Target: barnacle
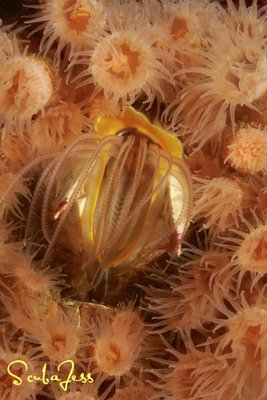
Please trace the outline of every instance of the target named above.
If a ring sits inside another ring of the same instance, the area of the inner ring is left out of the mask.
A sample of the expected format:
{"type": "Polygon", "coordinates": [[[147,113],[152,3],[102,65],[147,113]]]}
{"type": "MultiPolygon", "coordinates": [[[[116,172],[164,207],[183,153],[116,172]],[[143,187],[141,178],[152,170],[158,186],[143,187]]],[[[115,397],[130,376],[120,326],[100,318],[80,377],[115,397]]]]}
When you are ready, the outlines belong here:
{"type": "MultiPolygon", "coordinates": [[[[83,269],[88,276],[89,282],[97,284],[111,268],[120,266],[122,271],[130,273],[129,265],[136,267],[156,257],[164,251],[178,252],[182,235],[188,223],[191,197],[190,176],[182,160],[182,148],[180,142],[173,136],[159,127],[150,123],[146,117],[129,107],[119,118],[111,118],[99,117],[95,126],[96,133],[81,134],[61,153],[51,158],[38,180],[29,209],[25,234],[26,240],[35,235],[33,228],[36,213],[41,213],[41,228],[48,245],[41,263],[43,267],[51,258],[51,253],[57,243],[62,243],[67,238],[72,242],[78,238],[68,237],[68,222],[76,220],[80,221],[80,238],[84,259],[83,269]]],[[[22,174],[31,169],[32,164],[36,164],[39,160],[35,160],[23,169],[22,174]]],[[[40,158],[40,163],[45,156],[40,158]]]]}

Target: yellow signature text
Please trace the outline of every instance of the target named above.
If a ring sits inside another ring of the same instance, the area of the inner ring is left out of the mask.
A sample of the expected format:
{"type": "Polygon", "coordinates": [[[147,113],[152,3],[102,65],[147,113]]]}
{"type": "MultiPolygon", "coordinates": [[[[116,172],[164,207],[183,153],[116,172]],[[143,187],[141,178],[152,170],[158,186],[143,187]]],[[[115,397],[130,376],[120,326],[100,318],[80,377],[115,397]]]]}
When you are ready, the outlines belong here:
{"type": "MultiPolygon", "coordinates": [[[[91,373],[87,373],[81,372],[78,376],[74,374],[75,364],[73,360],[66,360],[61,362],[57,367],[58,374],[48,375],[47,368],[47,363],[44,364],[39,375],[30,374],[26,375],[24,379],[26,379],[28,383],[41,382],[45,385],[47,385],[51,382],[57,382],[64,391],[67,391],[68,387],[71,382],[78,382],[83,384],[88,383],[93,383],[94,379],[92,378],[91,373]],[[64,376],[62,378],[62,371],[64,376]]],[[[13,370],[19,368],[26,372],[27,372],[29,368],[28,363],[22,360],[18,359],[9,363],[7,367],[7,372],[13,379],[12,383],[17,386],[20,386],[23,382],[22,374],[18,375],[13,370]]]]}

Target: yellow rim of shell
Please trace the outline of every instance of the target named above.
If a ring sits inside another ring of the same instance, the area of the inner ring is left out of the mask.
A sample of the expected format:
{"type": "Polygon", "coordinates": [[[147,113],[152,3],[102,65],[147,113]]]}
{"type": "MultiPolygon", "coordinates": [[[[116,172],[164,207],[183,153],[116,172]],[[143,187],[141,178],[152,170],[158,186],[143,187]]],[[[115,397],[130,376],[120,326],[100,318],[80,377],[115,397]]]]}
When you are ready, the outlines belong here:
{"type": "Polygon", "coordinates": [[[117,118],[111,117],[99,116],[96,121],[95,128],[97,133],[103,136],[110,136],[115,135],[122,130],[132,128],[136,128],[138,131],[146,136],[161,147],[161,149],[165,151],[173,157],[181,159],[183,154],[182,148],[182,144],[179,139],[172,134],[158,126],[151,123],[142,113],[138,112],[132,107],[126,107],[123,113],[117,118]]]}

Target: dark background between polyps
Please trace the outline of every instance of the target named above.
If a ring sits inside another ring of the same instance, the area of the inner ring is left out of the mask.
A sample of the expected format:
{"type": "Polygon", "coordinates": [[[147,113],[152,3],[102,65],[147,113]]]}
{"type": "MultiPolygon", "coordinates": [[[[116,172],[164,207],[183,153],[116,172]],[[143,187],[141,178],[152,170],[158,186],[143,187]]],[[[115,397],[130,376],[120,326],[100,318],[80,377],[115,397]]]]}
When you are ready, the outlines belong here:
{"type": "Polygon", "coordinates": [[[0,17],[4,22],[9,21],[15,21],[19,16],[23,14],[23,5],[26,1],[18,0],[0,0],[0,17]]]}

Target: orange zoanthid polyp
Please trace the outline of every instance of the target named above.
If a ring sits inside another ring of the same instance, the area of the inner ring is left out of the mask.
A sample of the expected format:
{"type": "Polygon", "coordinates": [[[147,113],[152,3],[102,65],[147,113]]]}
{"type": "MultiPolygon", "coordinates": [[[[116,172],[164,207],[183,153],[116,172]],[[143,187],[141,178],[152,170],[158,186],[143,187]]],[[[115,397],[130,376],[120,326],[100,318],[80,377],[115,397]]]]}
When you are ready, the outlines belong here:
{"type": "Polygon", "coordinates": [[[20,337],[18,341],[19,343],[15,352],[13,349],[13,343],[8,342],[6,338],[3,338],[3,345],[0,346],[0,364],[1,368],[0,375],[1,379],[0,384],[0,395],[1,399],[9,400],[22,399],[35,399],[40,389],[36,380],[30,383],[27,379],[28,375],[34,374],[38,367],[34,353],[34,349],[26,345],[24,337],[20,337]]]}
{"type": "Polygon", "coordinates": [[[21,195],[25,197],[29,196],[29,190],[25,184],[25,179],[17,179],[17,174],[12,173],[8,172],[0,175],[0,195],[1,197],[7,193],[5,200],[0,207],[0,214],[4,213],[10,210],[21,217],[21,212],[19,206],[20,205],[18,197],[21,195]],[[9,190],[10,184],[15,181],[15,183],[12,189],[13,190],[9,190]]]}
{"type": "Polygon", "coordinates": [[[239,248],[236,253],[236,256],[242,268],[255,272],[262,274],[266,273],[267,257],[267,225],[262,225],[252,230],[245,236],[243,240],[240,244],[239,248]]]}
{"type": "Polygon", "coordinates": [[[38,309],[30,311],[35,311],[35,318],[28,321],[27,338],[28,341],[39,345],[38,350],[39,348],[41,354],[48,357],[50,361],[59,362],[70,359],[75,360],[78,349],[84,346],[87,338],[86,336],[85,329],[78,327],[60,307],[56,302],[52,302],[46,315],[39,315],[38,309]]]}
{"type": "Polygon", "coordinates": [[[205,37],[210,27],[209,24],[212,19],[208,17],[212,14],[214,8],[213,4],[200,2],[195,0],[189,2],[186,0],[182,0],[176,3],[170,0],[167,0],[162,3],[162,9],[157,5],[153,12],[152,18],[158,33],[157,38],[156,47],[163,49],[167,49],[166,54],[163,53],[163,63],[177,71],[180,68],[197,65],[201,62],[201,58],[191,50],[202,48],[206,42],[205,37]]]}
{"type": "MultiPolygon", "coordinates": [[[[267,332],[267,327],[265,321],[267,318],[267,308],[251,307],[238,312],[231,318],[224,323],[228,327],[228,331],[225,335],[223,342],[225,343],[228,338],[233,354],[238,358],[241,363],[244,362],[259,364],[260,358],[264,356],[266,361],[267,355],[267,350],[265,347],[263,342],[267,332]]],[[[267,369],[262,362],[263,374],[266,377],[267,369]]]]}
{"type": "Polygon", "coordinates": [[[31,139],[33,147],[37,149],[39,153],[43,154],[56,148],[61,149],[65,144],[65,146],[73,139],[81,133],[86,120],[79,106],[72,102],[61,102],[61,103],[47,108],[44,112],[38,115],[33,124],[32,131],[32,135],[31,139]]]}
{"type": "Polygon", "coordinates": [[[43,269],[39,269],[37,264],[32,261],[32,257],[23,256],[21,253],[18,257],[14,259],[15,266],[13,268],[9,268],[5,273],[15,278],[15,286],[19,286],[20,290],[24,290],[25,295],[30,297],[34,297],[39,295],[44,296],[49,296],[50,291],[55,291],[59,290],[60,281],[61,276],[55,271],[52,272],[49,268],[43,269]]]}
{"type": "Polygon", "coordinates": [[[267,168],[267,131],[258,127],[247,125],[238,129],[232,137],[228,145],[227,146],[225,162],[229,163],[237,172],[253,174],[260,172],[265,172],[267,168]]]}
{"type": "Polygon", "coordinates": [[[266,276],[267,255],[266,248],[267,250],[267,225],[261,222],[254,212],[252,215],[257,223],[253,223],[245,219],[243,220],[244,224],[242,230],[232,229],[229,235],[223,238],[223,247],[227,247],[231,252],[232,254],[230,262],[221,270],[228,273],[229,279],[231,275],[236,281],[236,290],[239,291],[243,282],[246,277],[250,276],[249,283],[251,289],[263,278],[266,276]]]}
{"type": "MultiPolygon", "coordinates": [[[[233,396],[236,390],[235,386],[231,380],[231,369],[225,357],[216,355],[208,349],[204,351],[200,351],[192,347],[187,354],[180,354],[177,352],[178,361],[170,363],[172,370],[165,378],[164,386],[163,387],[170,395],[169,399],[176,400],[196,399],[201,400],[208,399],[208,400],[229,398],[227,396],[233,396]]],[[[170,351],[175,354],[175,351],[170,351]]]]}
{"type": "Polygon", "coordinates": [[[30,121],[32,117],[42,110],[52,100],[54,93],[54,88],[52,74],[48,65],[42,60],[34,56],[28,56],[22,55],[8,58],[2,62],[0,61],[1,68],[0,71],[0,121],[5,123],[16,122],[23,126],[23,121],[30,121]]]}
{"type": "Polygon", "coordinates": [[[212,229],[214,231],[224,231],[231,226],[239,226],[239,214],[242,215],[243,209],[249,207],[251,200],[250,190],[243,182],[231,177],[223,177],[225,176],[208,179],[195,177],[195,197],[196,199],[193,211],[193,218],[199,219],[203,219],[203,227],[212,229]]]}
{"type": "Polygon", "coordinates": [[[95,48],[88,53],[88,63],[86,63],[87,73],[83,72],[74,79],[80,81],[79,87],[91,83],[95,84],[95,89],[92,95],[93,97],[102,91],[106,99],[111,100],[114,105],[120,108],[131,104],[142,95],[146,95],[146,101],[150,106],[156,97],[165,98],[163,87],[164,82],[173,80],[168,71],[160,61],[160,51],[153,46],[155,38],[151,33],[140,24],[125,30],[115,30],[109,34],[99,38],[95,48]]]}
{"type": "Polygon", "coordinates": [[[129,315],[133,312],[128,309],[124,309],[126,310],[117,312],[113,318],[109,318],[105,317],[98,320],[92,331],[94,338],[94,360],[97,366],[97,371],[104,377],[114,377],[118,386],[122,377],[131,377],[131,374],[141,366],[141,361],[145,332],[142,322],[137,315],[129,315]],[[122,324],[124,320],[125,324],[122,324]]]}
{"type": "Polygon", "coordinates": [[[240,304],[233,302],[233,309],[224,314],[227,318],[222,319],[216,329],[222,329],[226,332],[216,338],[217,343],[216,354],[224,354],[231,362],[234,368],[233,376],[238,380],[239,392],[241,393],[243,385],[248,381],[252,388],[252,393],[262,392],[260,397],[259,393],[256,398],[263,399],[266,392],[267,366],[267,348],[266,344],[267,328],[267,313],[265,289],[263,288],[254,303],[248,304],[244,293],[241,293],[240,300],[240,304]]]}
{"type": "Polygon", "coordinates": [[[91,46],[93,41],[99,34],[103,33],[106,22],[106,14],[104,6],[101,2],[94,0],[89,1],[83,0],[48,0],[41,4],[33,7],[38,11],[25,22],[31,24],[40,24],[32,32],[43,31],[43,35],[40,44],[40,51],[46,55],[55,43],[56,47],[55,57],[56,62],[60,63],[63,50],[66,48],[69,59],[71,60],[77,56],[76,52],[79,52],[83,47],[87,48],[91,46]]]}

